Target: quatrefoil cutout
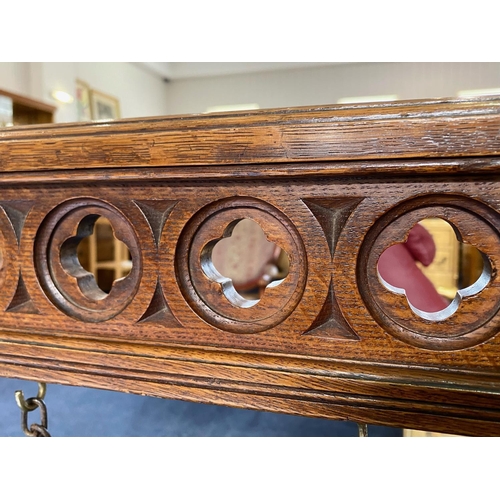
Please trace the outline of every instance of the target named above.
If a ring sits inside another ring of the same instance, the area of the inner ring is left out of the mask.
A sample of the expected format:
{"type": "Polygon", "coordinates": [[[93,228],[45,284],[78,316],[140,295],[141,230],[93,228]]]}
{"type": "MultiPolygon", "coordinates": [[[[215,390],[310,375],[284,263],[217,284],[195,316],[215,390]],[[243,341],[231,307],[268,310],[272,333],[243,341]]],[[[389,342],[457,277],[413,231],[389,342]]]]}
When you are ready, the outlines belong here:
{"type": "Polygon", "coordinates": [[[203,249],[201,255],[201,266],[204,273],[210,280],[220,284],[223,293],[227,300],[237,307],[246,308],[253,307],[259,302],[267,288],[280,286],[288,273],[289,262],[288,255],[276,244],[267,238],[260,225],[251,219],[240,219],[233,222],[226,227],[222,238],[209,242],[203,249]]]}
{"type": "MultiPolygon", "coordinates": [[[[96,271],[92,271],[89,262],[82,264],[79,255],[79,248],[95,234],[95,253],[96,262],[94,263],[96,267],[101,263],[100,253],[104,250],[104,253],[109,253],[110,250],[112,255],[108,257],[107,265],[111,271],[117,273],[112,264],[121,266],[122,262],[116,262],[116,253],[114,250],[115,245],[124,244],[116,235],[113,227],[107,219],[98,215],[90,215],[83,218],[79,224],[75,235],[65,240],[61,247],[60,255],[62,268],[70,276],[76,279],[78,286],[83,294],[89,299],[99,301],[103,300],[107,298],[110,290],[104,290],[96,271]],[[109,229],[110,237],[107,237],[110,249],[108,249],[104,248],[106,242],[100,235],[103,231],[98,231],[97,221],[99,221],[101,229],[109,229]]],[[[112,280],[111,289],[119,279],[124,279],[130,271],[129,268],[120,278],[112,280]]],[[[87,248],[85,253],[89,253],[89,248],[87,248]]]]}
{"type": "MultiPolygon", "coordinates": [[[[438,253],[432,236],[422,224],[416,224],[408,234],[406,241],[392,245],[381,254],[377,266],[378,278],[387,290],[399,295],[404,295],[410,308],[417,316],[430,321],[443,321],[453,315],[458,309],[463,299],[480,293],[489,284],[492,274],[491,264],[488,257],[476,248],[464,244],[459,241],[452,247],[461,252],[465,246],[476,255],[476,260],[482,261],[482,270],[476,275],[472,281],[461,288],[456,287],[455,297],[446,298],[438,292],[437,286],[425,275],[422,269],[431,265],[433,261],[439,260],[438,265],[446,267],[448,256],[442,251],[438,253]]],[[[457,232],[450,224],[444,223],[451,227],[456,236],[457,232]]]]}

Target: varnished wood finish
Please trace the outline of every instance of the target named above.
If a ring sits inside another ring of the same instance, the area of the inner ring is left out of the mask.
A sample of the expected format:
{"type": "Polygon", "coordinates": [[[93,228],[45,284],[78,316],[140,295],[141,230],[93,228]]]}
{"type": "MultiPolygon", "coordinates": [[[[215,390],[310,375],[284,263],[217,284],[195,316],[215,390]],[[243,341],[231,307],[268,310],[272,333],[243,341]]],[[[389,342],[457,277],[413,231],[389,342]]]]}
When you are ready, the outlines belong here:
{"type": "Polygon", "coordinates": [[[3,262],[0,272],[0,375],[289,413],[472,435],[500,435],[500,280],[496,272],[500,264],[500,100],[486,98],[289,109],[207,116],[185,116],[88,124],[34,126],[0,131],[0,240],[3,262]],[[450,221],[463,241],[475,246],[488,257],[488,279],[483,291],[463,298],[454,314],[442,321],[424,320],[409,309],[405,296],[392,293],[379,280],[375,263],[389,245],[404,241],[415,222],[432,215],[450,221]],[[252,218],[290,257],[290,273],[280,286],[266,289],[259,303],[249,308],[236,307],[227,297],[217,276],[204,269],[214,242],[229,235],[233,222],[242,218],[252,218]],[[90,232],[97,215],[109,219],[117,237],[129,247],[133,264],[132,271],[103,298],[75,260],[77,243],[90,232]]]}

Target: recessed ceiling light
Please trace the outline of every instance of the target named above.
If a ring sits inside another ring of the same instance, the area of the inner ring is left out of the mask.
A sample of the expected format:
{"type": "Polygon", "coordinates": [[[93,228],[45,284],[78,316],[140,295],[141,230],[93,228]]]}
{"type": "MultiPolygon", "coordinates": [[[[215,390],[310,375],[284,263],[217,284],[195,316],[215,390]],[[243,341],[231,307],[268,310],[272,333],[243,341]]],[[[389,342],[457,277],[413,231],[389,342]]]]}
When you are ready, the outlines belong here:
{"type": "Polygon", "coordinates": [[[72,103],[74,100],[73,96],[72,96],[68,93],[64,91],[59,90],[56,90],[52,91],[51,96],[56,100],[63,103],[72,103]]]}
{"type": "Polygon", "coordinates": [[[398,95],[371,95],[369,96],[360,96],[346,97],[338,99],[337,103],[341,104],[354,103],[358,103],[381,102],[398,100],[398,95]]]}
{"type": "Polygon", "coordinates": [[[236,111],[253,110],[260,108],[258,104],[254,103],[247,104],[241,104],[225,105],[211,106],[206,109],[205,113],[222,112],[236,111]]]}
{"type": "Polygon", "coordinates": [[[463,90],[458,92],[457,95],[459,97],[474,97],[492,95],[499,95],[500,93],[500,88],[482,88],[484,89],[479,89],[463,90]]]}

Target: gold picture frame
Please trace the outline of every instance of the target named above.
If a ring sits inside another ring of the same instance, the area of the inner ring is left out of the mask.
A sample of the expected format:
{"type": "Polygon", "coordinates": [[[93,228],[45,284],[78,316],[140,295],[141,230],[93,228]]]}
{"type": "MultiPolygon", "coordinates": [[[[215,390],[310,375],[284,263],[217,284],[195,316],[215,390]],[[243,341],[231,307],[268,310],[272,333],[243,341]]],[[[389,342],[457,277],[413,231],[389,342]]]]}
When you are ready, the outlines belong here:
{"type": "Polygon", "coordinates": [[[91,115],[93,121],[105,121],[120,119],[120,111],[119,100],[114,97],[95,90],[91,89],[90,94],[91,115]]]}
{"type": "Polygon", "coordinates": [[[77,121],[92,121],[92,116],[90,98],[90,87],[87,83],[77,79],[76,82],[76,90],[77,112],[77,121]]]}

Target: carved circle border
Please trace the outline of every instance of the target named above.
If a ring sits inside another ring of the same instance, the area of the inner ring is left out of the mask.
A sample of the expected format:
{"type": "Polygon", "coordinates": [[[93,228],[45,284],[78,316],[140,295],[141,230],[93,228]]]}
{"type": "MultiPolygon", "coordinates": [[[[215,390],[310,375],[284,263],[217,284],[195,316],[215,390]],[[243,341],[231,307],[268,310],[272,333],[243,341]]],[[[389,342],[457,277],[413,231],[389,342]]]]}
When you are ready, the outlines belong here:
{"type": "Polygon", "coordinates": [[[497,334],[500,328],[500,295],[499,291],[500,279],[496,271],[500,262],[500,234],[497,228],[500,220],[499,214],[489,206],[477,200],[460,195],[425,195],[404,201],[391,209],[378,220],[367,234],[360,249],[357,270],[358,287],[365,304],[379,325],[396,338],[417,347],[435,350],[455,350],[467,348],[480,344],[497,334]],[[382,252],[391,245],[405,240],[409,231],[418,221],[431,216],[441,218],[452,224],[462,239],[475,246],[488,256],[492,269],[492,275],[488,286],[480,292],[481,299],[488,307],[480,312],[474,309],[473,301],[477,300],[474,296],[464,299],[455,313],[447,319],[440,321],[429,321],[416,316],[408,306],[406,296],[394,294],[385,288],[378,278],[377,263],[382,252]],[[489,243],[484,244],[473,236],[464,237],[463,220],[473,224],[481,231],[488,233],[489,243]],[[475,312],[472,318],[471,312],[475,312]]]}
{"type": "Polygon", "coordinates": [[[0,298],[0,307],[3,311],[9,306],[15,294],[20,272],[20,268],[18,255],[19,251],[17,238],[14,229],[10,220],[2,207],[0,211],[0,244],[1,254],[0,277],[0,288],[2,291],[0,298]],[[8,285],[9,289],[5,286],[8,285]]]}
{"type": "Polygon", "coordinates": [[[282,322],[295,310],[303,295],[307,279],[307,260],[306,251],[301,237],[292,222],[280,211],[268,203],[253,197],[231,197],[209,204],[198,211],[186,224],[180,236],[175,257],[175,270],[178,284],[184,298],[197,315],[210,324],[222,330],[237,333],[257,333],[276,326],[282,322]],[[250,308],[241,308],[231,304],[223,294],[220,284],[210,280],[203,272],[201,265],[201,253],[204,247],[212,241],[221,238],[225,229],[233,222],[245,218],[251,219],[263,226],[273,227],[272,240],[288,253],[290,261],[289,274],[279,286],[267,289],[257,304],[250,308]]]}
{"type": "Polygon", "coordinates": [[[92,198],[77,198],[64,202],[52,210],[44,219],[37,232],[34,248],[35,265],[37,277],[45,293],[54,305],[69,316],[88,322],[99,322],[108,320],[114,317],[126,308],[134,298],[138,290],[142,275],[142,258],[138,238],[131,224],[118,208],[107,202],[92,198]],[[60,245],[68,238],[74,236],[80,221],[88,215],[97,215],[105,217],[109,220],[117,237],[128,246],[134,264],[128,276],[115,282],[109,294],[103,300],[93,300],[82,293],[77,284],[76,279],[68,275],[62,267],[60,256],[60,245]]]}

